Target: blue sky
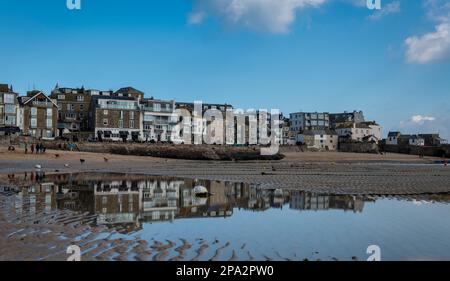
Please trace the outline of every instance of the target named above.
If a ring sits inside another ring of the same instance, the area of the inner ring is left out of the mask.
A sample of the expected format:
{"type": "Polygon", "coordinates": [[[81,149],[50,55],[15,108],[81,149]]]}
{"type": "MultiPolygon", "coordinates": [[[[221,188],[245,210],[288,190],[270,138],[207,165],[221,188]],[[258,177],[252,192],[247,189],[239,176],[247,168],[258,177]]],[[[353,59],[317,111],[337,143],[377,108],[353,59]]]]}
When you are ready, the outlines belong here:
{"type": "Polygon", "coordinates": [[[115,89],[125,86],[133,86],[144,91],[149,96],[187,101],[227,102],[241,108],[277,108],[286,113],[297,111],[324,111],[333,112],[363,110],[367,118],[377,120],[387,130],[400,129],[406,133],[439,132],[450,139],[450,4],[443,0],[382,0],[382,9],[378,11],[366,9],[365,0],[117,0],[81,0],[81,10],[67,10],[66,0],[33,1],[29,0],[0,0],[0,61],[0,83],[13,84],[15,91],[22,93],[34,87],[48,92],[57,84],[70,87],[84,86],[99,89],[115,89]]]}

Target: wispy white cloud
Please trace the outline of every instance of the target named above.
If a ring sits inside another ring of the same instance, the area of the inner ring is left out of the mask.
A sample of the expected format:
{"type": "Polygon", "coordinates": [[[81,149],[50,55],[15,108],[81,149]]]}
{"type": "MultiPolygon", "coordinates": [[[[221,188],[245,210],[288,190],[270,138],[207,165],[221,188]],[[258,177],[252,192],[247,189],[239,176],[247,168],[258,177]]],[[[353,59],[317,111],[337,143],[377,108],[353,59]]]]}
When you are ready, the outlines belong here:
{"type": "Polygon", "coordinates": [[[435,121],[436,119],[435,117],[427,116],[417,115],[415,115],[411,117],[411,122],[418,124],[423,124],[424,122],[431,121],[435,121]]]}
{"type": "Polygon", "coordinates": [[[289,32],[290,25],[295,21],[297,11],[307,8],[315,8],[320,6],[330,0],[211,0],[207,1],[201,0],[194,0],[193,9],[188,18],[189,24],[199,24],[203,22],[207,15],[212,15],[218,18],[227,25],[239,25],[250,29],[270,32],[271,33],[285,33],[289,32]]]}
{"type": "Polygon", "coordinates": [[[444,114],[440,114],[437,116],[430,116],[418,114],[412,116],[407,120],[401,122],[397,128],[390,128],[394,130],[399,130],[403,133],[407,134],[426,133],[439,133],[443,138],[450,139],[450,117],[444,114]]]}
{"type": "Polygon", "coordinates": [[[424,64],[443,60],[450,59],[450,3],[446,0],[426,0],[425,5],[427,10],[427,14],[430,19],[436,23],[434,31],[418,36],[413,36],[409,37],[405,40],[406,52],[406,60],[410,63],[415,63],[424,64]]]}
{"type": "Polygon", "coordinates": [[[195,12],[190,13],[188,19],[188,23],[193,25],[198,24],[204,23],[203,22],[207,16],[207,14],[203,11],[197,11],[195,12]]]}
{"type": "Polygon", "coordinates": [[[443,23],[436,26],[436,31],[428,33],[421,36],[414,36],[410,37],[405,40],[406,48],[406,58],[408,62],[413,63],[417,63],[424,64],[432,62],[450,58],[450,23],[443,23]]]}
{"type": "MultiPolygon", "coordinates": [[[[288,33],[290,29],[291,24],[295,21],[298,11],[307,8],[318,8],[329,2],[339,2],[362,8],[367,8],[367,0],[193,0],[193,9],[188,16],[188,23],[192,25],[197,25],[201,24],[210,16],[219,19],[219,21],[228,26],[242,26],[249,29],[273,33],[288,33]]],[[[369,18],[375,20],[400,11],[400,0],[396,0],[383,6],[381,10],[376,10],[369,18]]]]}
{"type": "Polygon", "coordinates": [[[390,3],[389,3],[384,6],[383,6],[381,10],[375,10],[373,14],[368,17],[369,19],[374,20],[378,20],[384,17],[392,14],[399,13],[401,10],[401,5],[400,1],[395,1],[390,3]]]}

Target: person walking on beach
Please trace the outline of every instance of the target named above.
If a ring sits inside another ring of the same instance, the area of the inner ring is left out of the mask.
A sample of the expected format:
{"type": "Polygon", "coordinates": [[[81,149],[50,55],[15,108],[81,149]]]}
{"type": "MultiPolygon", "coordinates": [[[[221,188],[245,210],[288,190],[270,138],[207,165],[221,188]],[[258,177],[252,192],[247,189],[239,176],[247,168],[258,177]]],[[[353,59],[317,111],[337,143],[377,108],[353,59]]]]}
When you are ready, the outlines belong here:
{"type": "Polygon", "coordinates": [[[25,154],[29,153],[28,152],[28,145],[29,144],[25,143],[25,154]]]}
{"type": "Polygon", "coordinates": [[[34,154],[35,147],[34,143],[32,144],[31,145],[31,153],[34,154]]]}

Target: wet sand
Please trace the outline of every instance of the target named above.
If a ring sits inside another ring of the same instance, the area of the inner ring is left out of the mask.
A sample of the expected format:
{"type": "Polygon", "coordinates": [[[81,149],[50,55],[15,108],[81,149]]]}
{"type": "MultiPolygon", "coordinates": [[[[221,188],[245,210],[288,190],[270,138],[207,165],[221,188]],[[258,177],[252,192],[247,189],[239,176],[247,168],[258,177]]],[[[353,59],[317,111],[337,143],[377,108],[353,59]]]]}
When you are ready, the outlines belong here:
{"type": "MultiPolygon", "coordinates": [[[[174,160],[148,157],[125,156],[75,152],[49,151],[42,155],[26,155],[22,152],[7,152],[5,147],[0,147],[0,175],[15,174],[34,171],[37,164],[41,165],[44,172],[51,173],[66,173],[89,172],[139,174],[227,181],[258,184],[264,188],[278,188],[295,189],[320,193],[379,195],[414,195],[445,193],[450,192],[450,168],[442,165],[429,165],[438,159],[396,154],[379,155],[342,153],[287,153],[286,158],[280,161],[261,161],[235,162],[174,160]]],[[[127,239],[113,237],[121,230],[113,230],[92,225],[95,218],[86,213],[77,213],[67,210],[36,213],[24,212],[19,214],[10,201],[12,194],[0,193],[0,260],[66,260],[68,256],[66,252],[67,247],[73,244],[80,245],[85,260],[186,260],[189,255],[189,260],[253,260],[253,254],[242,245],[232,245],[227,241],[208,241],[204,240],[188,241],[181,237],[176,241],[155,241],[151,244],[137,236],[127,239]]],[[[266,256],[266,260],[286,260],[281,255],[266,256]]]]}
{"type": "Polygon", "coordinates": [[[79,152],[49,151],[44,155],[26,155],[20,152],[10,153],[3,147],[0,151],[0,174],[11,174],[35,171],[35,165],[41,165],[44,172],[57,173],[95,172],[108,173],[131,173],[147,175],[165,176],[257,184],[264,188],[284,188],[323,193],[344,194],[413,194],[450,192],[450,168],[443,165],[434,165],[433,162],[440,159],[427,157],[422,159],[416,156],[399,154],[380,155],[330,152],[305,152],[287,153],[285,159],[278,161],[201,161],[166,159],[147,157],[113,155],[79,152]],[[85,160],[82,164],[79,159],[85,160]]]}

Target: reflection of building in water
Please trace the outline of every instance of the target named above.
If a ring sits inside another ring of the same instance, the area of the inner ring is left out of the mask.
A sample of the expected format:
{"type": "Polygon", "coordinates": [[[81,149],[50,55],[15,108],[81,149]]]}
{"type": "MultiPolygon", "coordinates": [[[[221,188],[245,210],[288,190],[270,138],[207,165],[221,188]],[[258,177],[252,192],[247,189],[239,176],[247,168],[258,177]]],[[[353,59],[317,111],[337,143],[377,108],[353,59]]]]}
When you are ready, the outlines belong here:
{"type": "Polygon", "coordinates": [[[364,202],[363,198],[355,196],[343,196],[333,195],[333,196],[310,193],[305,192],[301,191],[290,191],[290,209],[307,210],[324,210],[335,209],[350,210],[356,212],[362,212],[364,206],[364,202]]]}
{"type": "Polygon", "coordinates": [[[14,206],[17,213],[23,213],[27,212],[31,214],[34,214],[42,212],[50,212],[51,210],[56,208],[56,194],[54,191],[54,184],[50,182],[46,183],[38,183],[36,182],[31,185],[24,187],[20,188],[19,191],[14,198],[14,206]]]}
{"type": "Polygon", "coordinates": [[[141,219],[145,221],[172,221],[178,213],[177,203],[179,198],[179,189],[183,182],[184,181],[167,181],[150,180],[148,181],[143,181],[139,183],[140,190],[142,191],[142,212],[141,219]]]}
{"type": "Polygon", "coordinates": [[[233,208],[228,195],[231,189],[231,184],[217,181],[205,181],[201,180],[197,181],[191,180],[185,180],[180,188],[180,201],[179,208],[180,206],[179,217],[182,218],[209,217],[224,217],[231,216],[233,208]],[[194,186],[199,185],[206,187],[212,196],[208,198],[197,197],[194,192],[194,186]]]}
{"type": "Polygon", "coordinates": [[[138,187],[138,182],[122,180],[123,181],[117,180],[118,181],[102,182],[94,182],[93,185],[95,196],[95,212],[98,216],[97,221],[98,224],[105,224],[109,225],[120,224],[133,224],[137,227],[139,227],[139,222],[138,218],[141,204],[141,188],[138,187]]]}
{"type": "Polygon", "coordinates": [[[352,196],[330,196],[297,191],[291,191],[279,189],[273,190],[261,188],[256,185],[249,184],[199,180],[181,180],[166,178],[159,178],[131,175],[126,177],[119,175],[54,175],[50,176],[30,174],[23,179],[12,179],[14,186],[25,186],[21,189],[16,190],[15,205],[17,211],[34,213],[56,209],[68,209],[82,213],[88,213],[96,216],[97,224],[125,227],[127,231],[140,228],[143,222],[151,222],[172,221],[176,219],[223,217],[232,216],[234,208],[256,211],[262,211],[272,208],[281,208],[289,203],[291,209],[306,210],[322,210],[337,209],[361,212],[364,206],[364,198],[352,196]],[[198,185],[205,186],[213,196],[202,198],[195,195],[193,188],[198,185]]]}
{"type": "Polygon", "coordinates": [[[95,200],[94,191],[92,187],[82,182],[72,182],[72,185],[59,184],[55,186],[56,191],[57,209],[66,209],[83,213],[87,212],[91,214],[95,213],[95,200]]]}

